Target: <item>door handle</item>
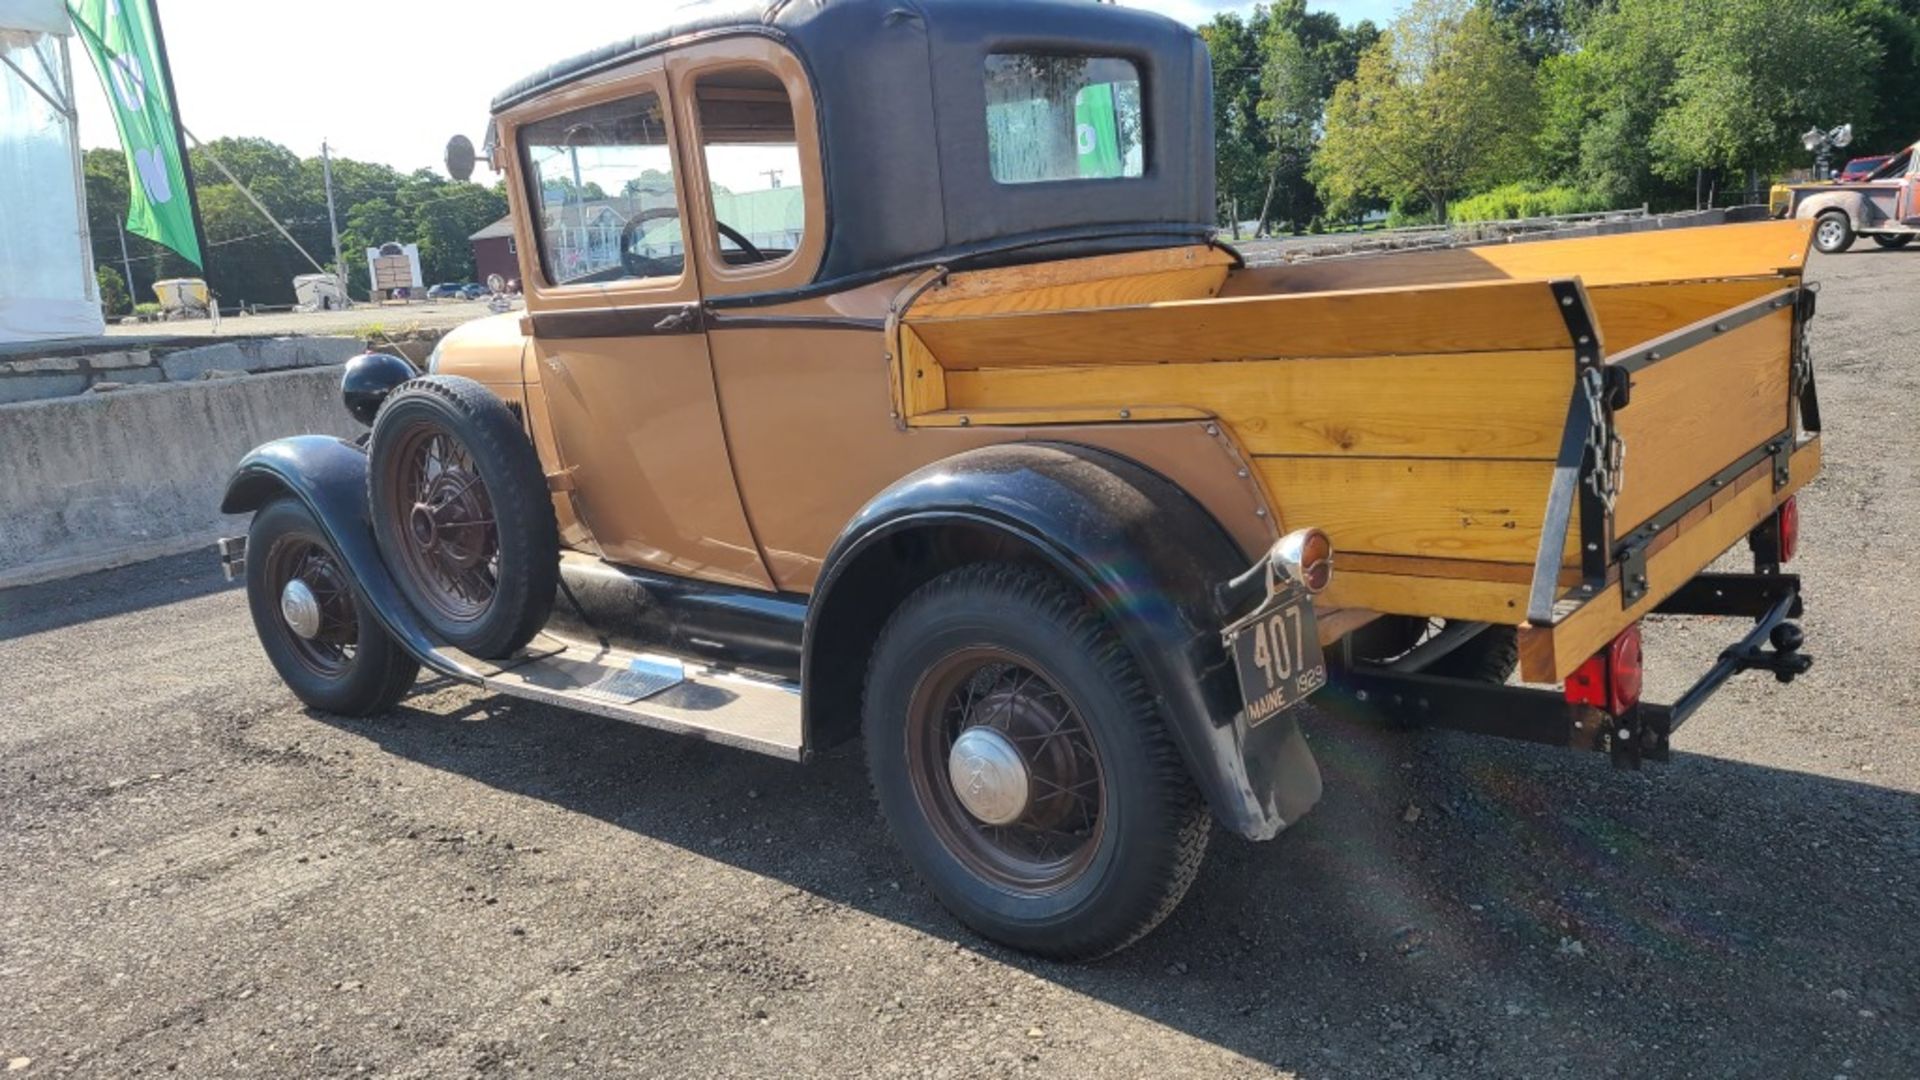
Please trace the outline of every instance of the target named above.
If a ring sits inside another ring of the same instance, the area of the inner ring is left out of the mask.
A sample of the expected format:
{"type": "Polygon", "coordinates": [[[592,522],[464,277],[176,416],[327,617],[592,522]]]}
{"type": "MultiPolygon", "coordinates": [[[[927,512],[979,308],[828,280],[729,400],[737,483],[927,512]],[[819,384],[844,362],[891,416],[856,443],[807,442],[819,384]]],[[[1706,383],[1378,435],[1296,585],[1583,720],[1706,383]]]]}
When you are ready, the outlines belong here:
{"type": "Polygon", "coordinates": [[[688,332],[696,328],[698,320],[698,309],[689,307],[668,315],[654,325],[653,332],[659,334],[667,334],[688,332]]]}

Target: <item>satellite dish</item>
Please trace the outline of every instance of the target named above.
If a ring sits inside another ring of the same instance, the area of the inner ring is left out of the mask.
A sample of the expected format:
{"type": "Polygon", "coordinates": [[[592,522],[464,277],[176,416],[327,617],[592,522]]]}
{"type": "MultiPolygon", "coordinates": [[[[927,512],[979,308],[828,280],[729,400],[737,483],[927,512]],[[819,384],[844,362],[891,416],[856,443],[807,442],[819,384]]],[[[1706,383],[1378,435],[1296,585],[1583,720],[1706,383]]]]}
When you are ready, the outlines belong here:
{"type": "Polygon", "coordinates": [[[1830,136],[1833,145],[1837,148],[1845,148],[1851,144],[1853,137],[1853,130],[1851,124],[1845,124],[1833,130],[1830,136]]]}
{"type": "Polygon", "coordinates": [[[470,180],[474,172],[476,163],[476,153],[474,145],[469,138],[463,135],[456,135],[449,142],[446,149],[446,167],[449,174],[455,180],[464,182],[470,180]]]}

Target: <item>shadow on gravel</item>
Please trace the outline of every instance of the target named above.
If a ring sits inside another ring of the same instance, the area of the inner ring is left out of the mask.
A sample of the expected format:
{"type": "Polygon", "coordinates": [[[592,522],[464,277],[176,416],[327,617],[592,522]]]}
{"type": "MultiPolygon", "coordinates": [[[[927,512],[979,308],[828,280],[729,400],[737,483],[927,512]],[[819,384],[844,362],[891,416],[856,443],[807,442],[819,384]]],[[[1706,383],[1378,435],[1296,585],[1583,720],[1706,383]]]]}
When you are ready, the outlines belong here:
{"type": "Polygon", "coordinates": [[[0,590],[0,642],[73,626],[96,619],[128,614],[198,598],[240,586],[226,582],[218,567],[217,557],[210,546],[203,550],[103,572],[32,585],[0,590]]]}
{"type": "Polygon", "coordinates": [[[1117,958],[1084,967],[1040,963],[985,943],[954,923],[913,882],[872,809],[857,747],[804,768],[505,699],[478,702],[449,716],[410,709],[371,722],[320,718],[405,758],[590,816],[916,929],[1233,1051],[1309,1075],[1611,1073],[1903,1076],[1920,1049],[1920,799],[1885,788],[1683,754],[1665,768],[1616,773],[1603,760],[1451,735],[1394,733],[1349,717],[1310,720],[1329,795],[1313,814],[1274,843],[1254,846],[1217,833],[1207,868],[1183,907],[1161,930],[1117,958]]]}

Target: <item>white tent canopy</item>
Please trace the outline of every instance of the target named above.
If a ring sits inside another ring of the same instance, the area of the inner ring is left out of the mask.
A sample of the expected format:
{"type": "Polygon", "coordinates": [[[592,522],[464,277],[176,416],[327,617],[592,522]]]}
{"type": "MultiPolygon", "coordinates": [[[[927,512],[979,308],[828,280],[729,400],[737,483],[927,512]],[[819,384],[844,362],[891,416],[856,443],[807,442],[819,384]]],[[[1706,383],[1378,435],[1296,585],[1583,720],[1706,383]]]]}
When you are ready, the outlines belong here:
{"type": "Polygon", "coordinates": [[[0,0],[0,28],[63,36],[69,33],[68,17],[62,0],[0,0]]]}
{"type": "Polygon", "coordinates": [[[0,191],[6,194],[0,201],[0,343],[99,334],[104,328],[86,226],[65,7],[59,0],[0,0],[0,191]]]}

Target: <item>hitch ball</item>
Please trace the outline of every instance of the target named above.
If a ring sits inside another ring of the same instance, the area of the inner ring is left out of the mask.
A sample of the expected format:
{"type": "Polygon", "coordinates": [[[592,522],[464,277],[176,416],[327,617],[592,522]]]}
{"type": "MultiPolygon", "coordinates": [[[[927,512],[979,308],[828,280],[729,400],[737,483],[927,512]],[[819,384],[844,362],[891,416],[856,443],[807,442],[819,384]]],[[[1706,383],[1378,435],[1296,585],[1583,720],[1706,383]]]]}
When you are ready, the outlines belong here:
{"type": "Polygon", "coordinates": [[[1783,622],[1773,628],[1770,634],[1771,643],[1775,650],[1784,654],[1798,653],[1804,645],[1804,633],[1798,625],[1790,622],[1783,622]]]}

